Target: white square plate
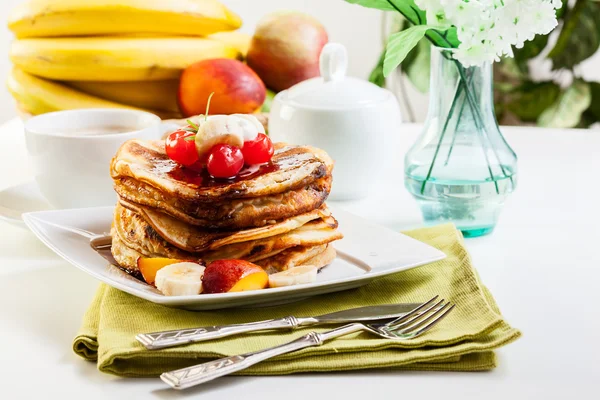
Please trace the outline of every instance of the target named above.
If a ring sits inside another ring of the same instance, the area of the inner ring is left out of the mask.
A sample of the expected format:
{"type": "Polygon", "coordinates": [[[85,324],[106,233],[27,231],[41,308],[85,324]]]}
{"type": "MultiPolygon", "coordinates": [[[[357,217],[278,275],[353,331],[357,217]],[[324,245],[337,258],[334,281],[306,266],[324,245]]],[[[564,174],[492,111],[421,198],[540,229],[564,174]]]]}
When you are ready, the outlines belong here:
{"type": "Polygon", "coordinates": [[[42,211],[23,214],[23,220],[39,239],[65,260],[110,286],[155,303],[173,307],[197,310],[206,310],[245,306],[274,305],[297,300],[311,296],[359,287],[379,277],[395,273],[443,259],[446,255],[437,249],[392,230],[375,224],[335,207],[329,207],[339,223],[339,229],[345,237],[334,244],[339,256],[318,274],[317,281],[310,284],[243,292],[172,297],[164,296],[155,288],[131,276],[109,263],[90,246],[90,238],[96,235],[103,235],[109,232],[113,214],[113,207],[42,211]]]}

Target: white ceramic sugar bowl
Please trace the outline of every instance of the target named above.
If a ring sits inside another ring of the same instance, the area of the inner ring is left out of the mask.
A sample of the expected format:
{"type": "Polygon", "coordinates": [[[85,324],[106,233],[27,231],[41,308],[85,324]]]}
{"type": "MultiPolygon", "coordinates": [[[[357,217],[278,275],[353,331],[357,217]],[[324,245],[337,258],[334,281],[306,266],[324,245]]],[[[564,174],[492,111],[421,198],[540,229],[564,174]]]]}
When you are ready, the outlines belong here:
{"type": "Polygon", "coordinates": [[[269,133],[273,141],[315,146],[324,149],[335,161],[331,199],[336,200],[346,200],[366,197],[395,158],[402,157],[398,145],[402,120],[399,106],[395,97],[391,92],[366,81],[346,76],[347,54],[345,47],[336,43],[329,43],[324,48],[320,57],[320,67],[321,77],[307,80],[277,94],[273,102],[269,119],[269,133]]]}

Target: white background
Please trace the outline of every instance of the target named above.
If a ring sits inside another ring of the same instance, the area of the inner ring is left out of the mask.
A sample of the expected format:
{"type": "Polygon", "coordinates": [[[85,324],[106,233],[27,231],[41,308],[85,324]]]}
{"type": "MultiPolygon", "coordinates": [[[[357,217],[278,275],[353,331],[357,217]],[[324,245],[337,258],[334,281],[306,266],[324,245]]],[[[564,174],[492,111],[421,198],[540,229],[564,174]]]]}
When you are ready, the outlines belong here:
{"type": "MultiPolygon", "coordinates": [[[[376,10],[372,10],[349,4],[342,0],[221,0],[225,4],[242,17],[244,24],[242,30],[248,33],[252,33],[256,24],[261,17],[270,12],[277,10],[292,9],[309,13],[321,21],[327,28],[330,41],[340,42],[347,46],[349,52],[350,62],[349,73],[352,75],[367,78],[371,68],[377,60],[382,47],[380,28],[381,13],[376,10]]],[[[4,121],[15,115],[15,105],[5,87],[4,80],[11,66],[8,60],[8,51],[12,35],[6,27],[5,21],[10,9],[24,0],[0,0],[0,80],[2,84],[0,88],[0,122],[4,121]]]]}
{"type": "MultiPolygon", "coordinates": [[[[598,335],[600,328],[597,306],[600,302],[600,256],[597,243],[600,236],[600,218],[597,211],[600,186],[595,184],[600,166],[600,134],[585,130],[556,130],[506,127],[503,132],[520,158],[517,190],[509,198],[494,234],[465,241],[472,259],[483,281],[493,294],[508,323],[523,331],[523,338],[498,351],[498,369],[484,373],[364,371],[267,377],[227,377],[186,392],[174,392],[158,379],[125,379],[98,372],[95,364],[82,361],[71,349],[73,337],[98,285],[94,278],[63,261],[26,230],[0,222],[0,400],[45,400],[66,399],[101,400],[162,400],[171,399],[216,400],[568,400],[598,400],[600,379],[598,335]]],[[[387,186],[364,201],[349,204],[350,211],[397,229],[405,229],[421,222],[417,205],[401,183],[402,157],[398,157],[396,166],[383,172],[387,186]]],[[[12,185],[29,181],[32,177],[26,163],[27,155],[19,120],[0,127],[0,171],[7,171],[0,181],[0,191],[12,185]]],[[[397,154],[404,154],[415,140],[422,126],[405,124],[397,154]]]]}
{"type": "MultiPolygon", "coordinates": [[[[278,10],[290,9],[302,11],[312,15],[321,21],[327,29],[330,41],[335,41],[344,44],[348,49],[350,59],[349,74],[366,79],[371,69],[377,60],[382,48],[381,41],[381,13],[376,10],[368,9],[347,3],[343,0],[220,0],[226,5],[241,16],[244,21],[243,32],[252,33],[256,24],[261,17],[270,12],[278,10]]],[[[8,51],[12,36],[6,27],[5,20],[11,8],[25,0],[0,0],[0,82],[3,82],[9,70],[8,51]]],[[[0,84],[0,123],[15,115],[15,107],[11,97],[7,91],[4,84],[0,84]]],[[[581,66],[580,73],[587,79],[600,80],[600,51],[596,56],[589,60],[581,66]]],[[[409,90],[410,100],[418,120],[423,120],[427,107],[426,98],[413,90],[409,90]]],[[[550,64],[535,67],[537,77],[547,77],[550,64]]]]}

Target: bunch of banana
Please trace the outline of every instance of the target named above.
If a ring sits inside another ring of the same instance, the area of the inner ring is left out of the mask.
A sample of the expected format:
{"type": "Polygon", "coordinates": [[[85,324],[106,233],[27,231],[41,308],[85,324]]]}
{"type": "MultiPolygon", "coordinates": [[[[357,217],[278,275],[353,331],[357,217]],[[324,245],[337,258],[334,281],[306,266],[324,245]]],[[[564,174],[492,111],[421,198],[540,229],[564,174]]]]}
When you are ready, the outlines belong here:
{"type": "Polygon", "coordinates": [[[7,24],[17,38],[12,44],[9,56],[15,67],[8,78],[9,89],[19,104],[20,108],[32,114],[72,108],[93,107],[118,107],[146,109],[165,117],[178,117],[177,95],[179,75],[183,69],[195,62],[210,58],[244,58],[250,41],[250,36],[233,31],[241,26],[240,18],[216,0],[29,0],[12,11],[7,24]]]}

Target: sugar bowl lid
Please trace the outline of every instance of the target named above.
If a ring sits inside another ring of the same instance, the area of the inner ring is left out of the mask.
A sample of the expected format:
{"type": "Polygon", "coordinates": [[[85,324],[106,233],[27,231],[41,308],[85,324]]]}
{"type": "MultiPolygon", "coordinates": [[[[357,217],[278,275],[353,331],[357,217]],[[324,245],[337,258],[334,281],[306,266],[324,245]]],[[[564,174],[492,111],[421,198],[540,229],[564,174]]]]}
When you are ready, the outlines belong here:
{"type": "Polygon", "coordinates": [[[385,101],[392,95],[389,91],[362,79],[346,76],[348,59],[346,48],[338,43],[327,43],[320,54],[320,77],[309,79],[295,85],[283,93],[282,100],[289,103],[300,107],[326,109],[344,109],[364,106],[385,101]]]}

